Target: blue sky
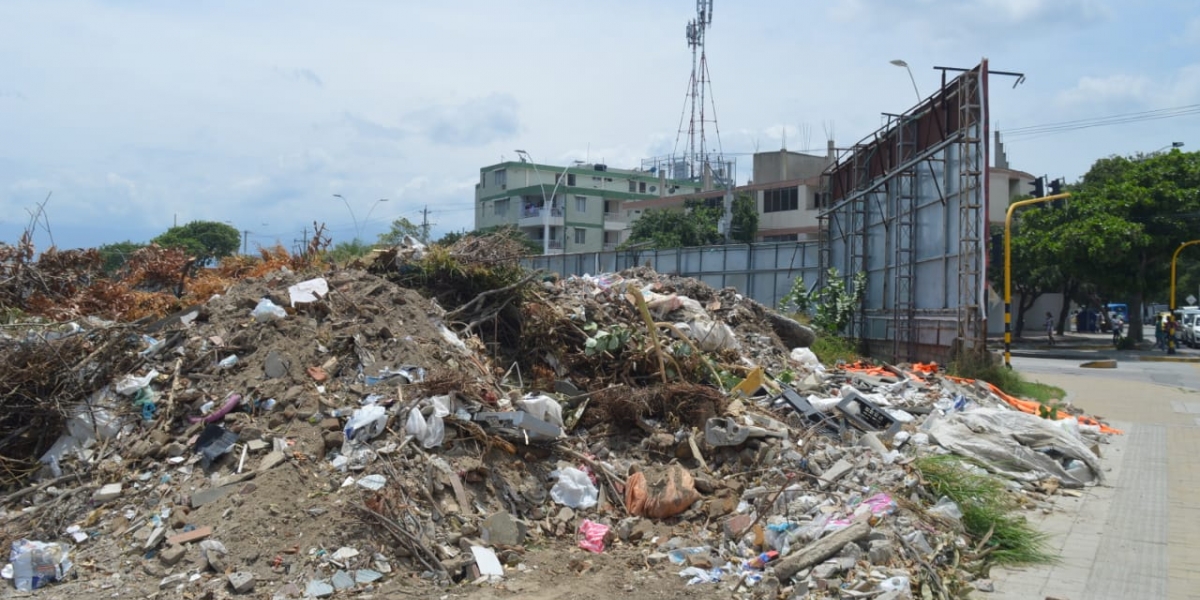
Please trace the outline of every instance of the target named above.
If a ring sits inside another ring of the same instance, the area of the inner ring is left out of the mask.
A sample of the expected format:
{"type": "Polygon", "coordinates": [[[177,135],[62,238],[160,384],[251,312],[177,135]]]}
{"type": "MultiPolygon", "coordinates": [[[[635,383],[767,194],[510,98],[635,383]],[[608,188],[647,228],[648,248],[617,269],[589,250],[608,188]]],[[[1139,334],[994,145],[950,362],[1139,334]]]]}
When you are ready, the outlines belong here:
{"type": "MultiPolygon", "coordinates": [[[[481,166],[516,157],[513,148],[527,149],[542,164],[587,159],[625,168],[675,147],[691,61],[683,30],[696,8],[693,0],[628,1],[522,0],[514,2],[292,1],[5,0],[0,11],[0,241],[13,243],[29,223],[29,210],[53,193],[46,210],[53,241],[63,249],[124,240],[145,241],[172,225],[197,219],[227,221],[249,233],[250,244],[291,243],[316,221],[326,223],[336,241],[353,238],[357,225],[337,193],[347,198],[366,239],[400,215],[416,221],[427,204],[435,235],[471,227],[473,190],[481,166]]],[[[1028,80],[1013,90],[1009,79],[995,78],[991,98],[993,130],[1200,104],[1200,8],[1194,0],[942,0],[716,1],[707,47],[722,149],[740,157],[739,180],[749,176],[749,152],[779,148],[786,130],[788,149],[822,151],[829,133],[840,147],[849,145],[881,126],[880,113],[902,111],[916,100],[907,72],[888,61],[905,59],[922,94],[932,93],[941,76],[932,66],[971,67],[987,56],[993,69],[1024,72],[1028,80]]],[[[1103,156],[1153,151],[1178,140],[1200,151],[1200,114],[1009,140],[1007,151],[1013,168],[1075,180],[1103,156]]],[[[51,243],[44,227],[34,239],[40,249],[51,243]]]]}

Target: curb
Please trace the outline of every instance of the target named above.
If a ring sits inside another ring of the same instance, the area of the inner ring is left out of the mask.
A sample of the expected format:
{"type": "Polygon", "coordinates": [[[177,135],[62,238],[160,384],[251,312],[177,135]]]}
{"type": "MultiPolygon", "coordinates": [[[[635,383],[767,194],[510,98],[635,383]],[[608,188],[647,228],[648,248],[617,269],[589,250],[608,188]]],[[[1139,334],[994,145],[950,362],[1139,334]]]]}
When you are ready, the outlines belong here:
{"type": "Polygon", "coordinates": [[[1165,362],[1188,363],[1200,363],[1200,357],[1161,356],[1138,356],[1135,360],[1146,362],[1165,362]]]}

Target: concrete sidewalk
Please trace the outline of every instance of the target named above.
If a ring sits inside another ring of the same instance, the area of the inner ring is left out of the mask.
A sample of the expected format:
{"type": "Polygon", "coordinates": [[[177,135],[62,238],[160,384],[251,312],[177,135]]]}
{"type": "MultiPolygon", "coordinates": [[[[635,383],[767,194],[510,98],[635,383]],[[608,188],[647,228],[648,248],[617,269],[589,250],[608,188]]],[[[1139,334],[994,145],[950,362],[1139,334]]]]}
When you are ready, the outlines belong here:
{"type": "Polygon", "coordinates": [[[996,592],[986,596],[1004,600],[1056,598],[1062,600],[1156,598],[1184,599],[1200,597],[1200,400],[1200,392],[1137,382],[1072,375],[1033,375],[1028,378],[1068,390],[1068,401],[1090,413],[1108,420],[1126,433],[1101,446],[1107,481],[1104,485],[1084,490],[1084,498],[1056,497],[1057,510],[1049,514],[1031,513],[1026,516],[1038,527],[1052,536],[1052,545],[1062,556],[1060,564],[1016,569],[992,569],[996,592]]]}

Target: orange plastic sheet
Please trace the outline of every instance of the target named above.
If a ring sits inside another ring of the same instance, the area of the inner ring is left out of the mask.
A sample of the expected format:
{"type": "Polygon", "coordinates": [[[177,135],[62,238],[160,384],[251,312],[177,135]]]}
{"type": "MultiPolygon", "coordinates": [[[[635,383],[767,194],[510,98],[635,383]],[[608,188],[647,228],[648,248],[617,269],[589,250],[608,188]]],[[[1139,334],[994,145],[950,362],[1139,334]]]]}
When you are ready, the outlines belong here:
{"type": "Polygon", "coordinates": [[[875,366],[858,360],[857,362],[845,365],[843,369],[850,372],[863,373],[869,375],[889,377],[894,377],[895,374],[881,367],[875,366]]]}
{"type": "Polygon", "coordinates": [[[934,362],[928,363],[921,363],[920,362],[912,364],[912,371],[928,375],[929,374],[936,374],[939,368],[938,364],[934,362]]]}
{"type": "MultiPolygon", "coordinates": [[[[1018,398],[1008,394],[989,382],[984,382],[992,392],[1001,398],[1008,404],[1016,409],[1029,414],[1038,415],[1041,404],[1035,401],[1018,398]]],[[[1076,416],[1067,414],[1059,414],[1057,419],[1075,418],[1083,424],[1099,427],[1102,432],[1112,434],[1123,434],[1123,431],[1105,425],[1091,417],[1083,415],[1076,416]]],[[[956,377],[947,375],[946,379],[964,384],[972,384],[977,380],[956,377]]]]}

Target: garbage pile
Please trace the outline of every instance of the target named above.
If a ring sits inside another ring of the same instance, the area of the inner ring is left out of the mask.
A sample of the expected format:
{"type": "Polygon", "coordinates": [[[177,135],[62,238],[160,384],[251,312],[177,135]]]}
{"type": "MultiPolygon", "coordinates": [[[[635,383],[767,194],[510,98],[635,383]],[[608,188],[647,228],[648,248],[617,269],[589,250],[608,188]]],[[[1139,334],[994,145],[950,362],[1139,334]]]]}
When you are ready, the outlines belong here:
{"type": "Polygon", "coordinates": [[[656,585],[747,597],[873,598],[960,597],[963,589],[984,589],[996,542],[971,532],[962,515],[970,509],[933,490],[920,461],[947,455],[963,456],[963,477],[1003,481],[998,493],[1027,510],[1049,507],[1054,496],[1103,481],[1098,445],[1114,430],[1066,410],[1052,418],[986,384],[945,377],[934,365],[823,365],[810,350],[812,331],[732,291],[643,269],[568,280],[523,273],[498,288],[465,293],[410,262],[446,257],[414,246],[384,255],[382,267],[301,274],[286,268],[239,281],[214,297],[159,320],[124,324],[88,318],[46,327],[4,328],[6,414],[0,452],[25,470],[9,470],[0,521],[12,562],[4,573],[17,588],[78,598],[124,595],[215,598],[241,594],[278,598],[343,597],[353,593],[466,593],[480,585],[519,591],[593,569],[671,574],[656,585]]]}

